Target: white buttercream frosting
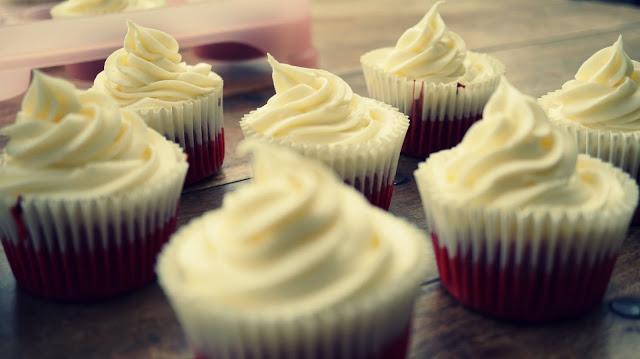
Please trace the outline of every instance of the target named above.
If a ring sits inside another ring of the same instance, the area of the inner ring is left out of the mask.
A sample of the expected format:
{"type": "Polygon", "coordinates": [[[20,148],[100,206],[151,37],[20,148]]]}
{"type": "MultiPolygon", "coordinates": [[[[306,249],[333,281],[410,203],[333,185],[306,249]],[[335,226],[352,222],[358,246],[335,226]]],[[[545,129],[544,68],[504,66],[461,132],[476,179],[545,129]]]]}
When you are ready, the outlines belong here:
{"type": "Polygon", "coordinates": [[[52,17],[74,17],[96,15],[115,13],[127,11],[154,8],[164,6],[166,0],[68,0],[54,6],[51,10],[52,17]]]}
{"type": "Polygon", "coordinates": [[[574,79],[565,83],[560,90],[551,93],[543,97],[540,102],[546,109],[553,120],[567,120],[593,129],[606,129],[620,131],[635,131],[640,130],[640,63],[631,60],[624,50],[622,36],[614,44],[598,51],[583,63],[577,72],[574,79]]]}
{"type": "Polygon", "coordinates": [[[130,111],[121,111],[116,103],[109,97],[96,91],[79,91],[70,83],[34,71],[33,81],[26,94],[15,123],[2,129],[1,134],[10,137],[5,149],[6,154],[0,169],[0,193],[7,195],[43,194],[66,197],[94,197],[126,192],[162,177],[182,166],[186,166],[186,159],[179,147],[167,141],[145,125],[139,117],[130,111]]]}
{"type": "Polygon", "coordinates": [[[128,106],[134,108],[146,107],[188,100],[208,95],[215,91],[222,91],[222,80],[218,75],[211,71],[211,65],[202,63],[191,66],[182,61],[177,41],[168,34],[158,30],[139,26],[129,20],[127,33],[124,40],[124,47],[111,54],[106,60],[104,70],[96,77],[93,87],[112,96],[122,106],[128,106]]]}

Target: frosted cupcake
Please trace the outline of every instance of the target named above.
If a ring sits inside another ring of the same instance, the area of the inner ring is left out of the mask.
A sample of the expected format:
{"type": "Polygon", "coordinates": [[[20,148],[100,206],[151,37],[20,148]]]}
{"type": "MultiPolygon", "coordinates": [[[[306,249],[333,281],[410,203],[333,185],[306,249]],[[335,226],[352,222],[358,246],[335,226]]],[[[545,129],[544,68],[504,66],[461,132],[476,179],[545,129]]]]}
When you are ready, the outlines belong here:
{"type": "Polygon", "coordinates": [[[32,83],[25,96],[15,123],[2,129],[1,133],[9,138],[0,167],[0,238],[18,286],[31,293],[53,299],[79,301],[103,298],[127,291],[149,282],[154,278],[155,256],[176,228],[176,209],[187,168],[185,156],[179,147],[148,128],[140,118],[132,112],[120,109],[109,97],[95,91],[78,91],[70,83],[35,72],[32,83]]]}
{"type": "Polygon", "coordinates": [[[369,96],[394,106],[409,116],[410,124],[401,153],[420,158],[426,158],[430,153],[449,148],[459,143],[467,130],[474,122],[482,118],[483,107],[498,84],[500,76],[504,73],[504,65],[496,59],[488,55],[467,51],[465,43],[460,36],[449,30],[438,12],[438,7],[444,2],[440,1],[433,6],[421,21],[402,35],[395,46],[371,51],[360,57],[367,85],[369,96]]]}
{"type": "Polygon", "coordinates": [[[191,66],[182,62],[177,41],[169,35],[158,30],[147,28],[128,22],[128,29],[124,42],[124,48],[117,50],[107,58],[103,70],[95,79],[94,88],[106,93],[116,100],[122,107],[133,111],[140,115],[148,125],[169,139],[181,145],[187,154],[189,169],[186,182],[192,183],[215,174],[221,167],[224,157],[224,141],[222,99],[223,81],[218,75],[211,71],[211,66],[203,63],[191,66]]]}
{"type": "Polygon", "coordinates": [[[172,305],[191,345],[199,358],[405,358],[413,306],[419,285],[426,272],[426,241],[418,230],[406,222],[369,205],[356,191],[345,185],[325,166],[288,150],[254,142],[254,177],[251,183],[226,196],[222,207],[200,217],[181,229],[164,249],[158,264],[159,281],[172,305]]]}
{"type": "Polygon", "coordinates": [[[569,131],[577,141],[579,152],[585,153],[611,163],[623,169],[638,181],[640,162],[640,63],[631,60],[624,50],[621,35],[614,44],[595,53],[580,67],[573,80],[568,81],[558,90],[544,96],[538,101],[546,110],[554,125],[569,131]]]}
{"type": "Polygon", "coordinates": [[[356,95],[344,80],[326,71],[299,67],[279,63],[272,56],[267,57],[273,69],[273,80],[276,93],[265,105],[244,116],[240,123],[245,138],[254,138],[288,147],[304,155],[321,161],[330,167],[345,181],[363,193],[371,203],[388,210],[393,192],[393,184],[402,144],[408,125],[406,116],[386,104],[356,95]]]}
{"type": "Polygon", "coordinates": [[[451,295],[470,308],[503,318],[532,321],[542,321],[577,316],[595,307],[603,299],[619,247],[625,238],[631,217],[638,200],[638,186],[626,173],[601,160],[577,153],[575,142],[565,131],[552,126],[544,112],[534,99],[521,94],[504,79],[485,107],[483,119],[472,127],[458,146],[431,155],[427,161],[421,164],[415,174],[427,217],[442,283],[451,295]]]}
{"type": "Polygon", "coordinates": [[[56,18],[77,17],[99,15],[154,8],[161,7],[165,5],[165,0],[68,0],[55,5],[50,12],[52,17],[56,18]]]}

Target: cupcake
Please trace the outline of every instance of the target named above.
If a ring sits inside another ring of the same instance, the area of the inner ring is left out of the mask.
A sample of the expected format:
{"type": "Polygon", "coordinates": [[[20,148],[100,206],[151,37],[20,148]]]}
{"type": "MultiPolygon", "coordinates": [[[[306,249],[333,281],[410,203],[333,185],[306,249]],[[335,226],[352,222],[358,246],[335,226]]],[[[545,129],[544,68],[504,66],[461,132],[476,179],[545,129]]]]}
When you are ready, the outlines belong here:
{"type": "Polygon", "coordinates": [[[18,286],[30,293],[47,298],[69,301],[88,301],[112,296],[146,284],[154,278],[155,256],[176,228],[176,209],[187,168],[185,156],[179,147],[148,128],[134,112],[123,110],[109,97],[96,91],[79,91],[70,83],[35,72],[14,124],[4,128],[0,132],[9,138],[0,166],[0,238],[18,286]]]}
{"type": "Polygon", "coordinates": [[[499,83],[500,76],[504,73],[504,64],[489,55],[467,51],[464,42],[460,36],[447,29],[443,20],[438,12],[438,7],[444,2],[438,1],[419,23],[405,32],[397,42],[395,47],[382,48],[371,51],[360,57],[368,90],[371,97],[394,106],[409,116],[410,124],[402,149],[403,154],[424,159],[431,153],[454,146],[459,143],[470,126],[482,117],[483,108],[489,97],[499,83]]]}
{"type": "Polygon", "coordinates": [[[638,181],[640,162],[640,63],[630,59],[624,49],[621,35],[614,44],[595,53],[580,67],[573,80],[566,82],[560,90],[549,93],[538,100],[547,112],[553,124],[570,132],[577,142],[578,151],[603,160],[623,169],[638,181]]]}
{"type": "Polygon", "coordinates": [[[186,182],[190,184],[216,173],[221,167],[224,157],[224,142],[222,100],[223,80],[212,71],[209,64],[186,65],[182,60],[176,40],[166,33],[137,25],[129,21],[124,43],[124,48],[117,50],[107,58],[102,72],[98,74],[94,82],[94,88],[107,94],[117,101],[122,108],[131,110],[141,116],[148,126],[157,131],[168,139],[181,145],[187,155],[189,166],[186,182]]]}
{"type": "Polygon", "coordinates": [[[415,175],[427,217],[442,285],[462,304],[480,312],[508,319],[531,321],[545,321],[577,316],[586,312],[600,303],[607,287],[618,250],[625,238],[631,217],[638,200],[638,186],[628,175],[610,164],[577,152],[575,142],[568,133],[551,125],[543,110],[533,98],[522,94],[503,80],[486,105],[482,120],[473,125],[458,146],[431,155],[428,160],[420,165],[415,175]]]}
{"type": "Polygon", "coordinates": [[[273,80],[276,93],[265,105],[244,116],[240,123],[244,136],[288,147],[304,155],[323,162],[330,167],[347,183],[359,190],[373,204],[384,209],[389,209],[400,151],[408,125],[406,116],[386,104],[356,95],[344,80],[326,71],[299,67],[279,63],[269,55],[268,60],[273,69],[273,80]]]}
{"type": "Polygon", "coordinates": [[[410,224],[368,204],[355,190],[343,184],[326,166],[284,148],[254,142],[240,147],[254,151],[254,177],[251,183],[226,196],[220,209],[207,213],[179,230],[161,254],[157,268],[160,283],[172,305],[191,345],[199,358],[404,358],[407,350],[413,306],[419,285],[426,273],[427,255],[425,238],[410,224]]]}
{"type": "Polygon", "coordinates": [[[63,18],[99,15],[155,8],[165,6],[165,0],[66,0],[54,6],[50,11],[52,18],[63,18]]]}

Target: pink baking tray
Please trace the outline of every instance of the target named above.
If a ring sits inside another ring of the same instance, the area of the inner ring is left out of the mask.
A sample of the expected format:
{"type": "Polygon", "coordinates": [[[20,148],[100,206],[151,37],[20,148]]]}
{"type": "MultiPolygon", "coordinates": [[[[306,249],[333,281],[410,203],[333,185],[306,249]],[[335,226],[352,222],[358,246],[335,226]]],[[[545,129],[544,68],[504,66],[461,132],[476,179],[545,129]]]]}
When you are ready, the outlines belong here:
{"type": "Polygon", "coordinates": [[[258,56],[269,52],[282,61],[303,66],[314,66],[318,58],[311,41],[311,19],[310,0],[213,0],[197,3],[181,3],[176,0],[167,7],[122,13],[88,17],[63,19],[47,19],[48,9],[56,3],[28,6],[21,9],[13,5],[0,5],[0,14],[6,23],[0,26],[0,100],[22,93],[28,85],[32,69],[63,65],[84,64],[104,59],[115,50],[121,47],[126,30],[126,20],[130,19],[144,26],[156,28],[169,33],[177,39],[182,49],[193,48],[201,55],[217,59],[232,60],[258,56]]]}

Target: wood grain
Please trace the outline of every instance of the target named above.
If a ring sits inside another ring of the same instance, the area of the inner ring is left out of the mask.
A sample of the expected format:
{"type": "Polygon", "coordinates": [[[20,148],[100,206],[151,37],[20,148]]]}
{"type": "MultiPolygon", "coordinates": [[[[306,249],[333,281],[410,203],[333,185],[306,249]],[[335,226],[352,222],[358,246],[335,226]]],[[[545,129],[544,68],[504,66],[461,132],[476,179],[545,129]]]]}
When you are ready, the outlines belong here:
{"type": "MultiPolygon", "coordinates": [[[[623,34],[628,52],[633,58],[640,59],[640,8],[581,1],[456,0],[448,2],[441,11],[446,23],[465,39],[469,48],[490,53],[505,62],[510,80],[524,92],[537,96],[554,89],[572,76],[581,62],[596,50],[612,43],[619,32],[623,34]]],[[[159,287],[153,284],[130,294],[92,305],[75,305],[46,302],[17,290],[7,262],[0,253],[0,356],[8,358],[189,358],[191,354],[175,316],[159,287]]],[[[545,325],[526,325],[493,320],[466,310],[454,301],[440,286],[435,265],[432,261],[415,311],[411,358],[524,357],[594,357],[637,358],[640,351],[640,321],[621,318],[610,312],[605,303],[593,313],[577,320],[545,325]]],[[[338,73],[360,94],[367,93],[359,67],[359,56],[367,50],[392,44],[405,28],[416,23],[433,1],[419,0],[319,0],[314,3],[314,34],[323,67],[338,73]]],[[[273,94],[268,68],[263,61],[255,61],[241,66],[213,65],[225,78],[225,123],[227,143],[226,158],[222,172],[210,180],[188,188],[183,193],[179,219],[181,225],[205,212],[219,207],[225,194],[242,186],[251,173],[247,159],[235,156],[235,145],[243,138],[237,123],[244,114],[262,105],[273,94]]],[[[628,295],[640,297],[640,232],[636,232],[625,241],[607,295],[607,300],[628,295]]],[[[409,179],[406,183],[396,186],[390,212],[409,220],[423,230],[427,227],[412,173],[419,161],[402,157],[397,171],[409,179]]],[[[21,100],[17,98],[0,103],[0,125],[12,121],[21,100]]],[[[64,75],[63,69],[49,69],[53,74],[64,75]]],[[[185,57],[189,62],[198,61],[188,52],[185,57]]]]}

